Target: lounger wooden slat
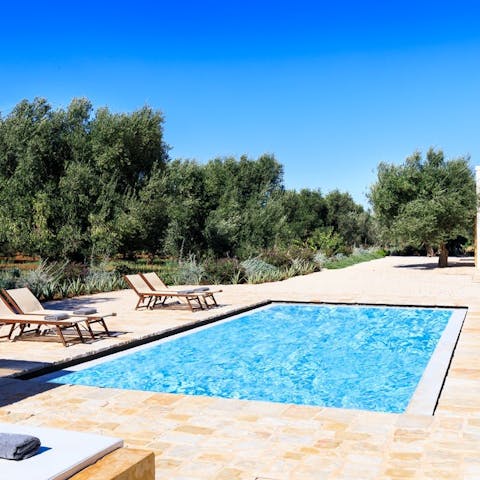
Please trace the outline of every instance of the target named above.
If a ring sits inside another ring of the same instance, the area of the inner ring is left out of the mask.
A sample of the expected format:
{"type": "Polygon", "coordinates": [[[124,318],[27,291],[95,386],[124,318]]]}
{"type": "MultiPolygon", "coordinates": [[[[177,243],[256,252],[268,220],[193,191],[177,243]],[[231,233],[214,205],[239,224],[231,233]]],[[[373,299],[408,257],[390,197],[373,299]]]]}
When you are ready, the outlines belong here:
{"type": "MultiPolygon", "coordinates": [[[[140,275],[145,281],[148,286],[153,290],[158,291],[171,292],[174,294],[179,292],[174,290],[167,286],[155,272],[151,272],[149,273],[140,273],[140,275]]],[[[207,308],[218,306],[217,302],[213,294],[223,292],[219,289],[213,290],[207,287],[201,287],[197,288],[195,287],[191,289],[193,292],[198,294],[200,299],[204,300],[204,306],[207,308]]]]}
{"type": "Polygon", "coordinates": [[[180,291],[172,292],[168,290],[160,291],[152,289],[138,273],[133,275],[125,275],[124,278],[127,283],[131,288],[137,294],[139,298],[135,308],[136,309],[144,307],[147,308],[152,308],[156,305],[160,304],[164,304],[165,300],[171,297],[185,300],[191,311],[202,309],[204,308],[200,298],[200,294],[195,292],[187,291],[180,291]]]}
{"type": "Polygon", "coordinates": [[[80,324],[86,320],[82,318],[61,320],[48,320],[38,315],[26,315],[14,313],[4,298],[0,297],[0,323],[11,327],[8,336],[11,341],[21,337],[27,333],[34,332],[39,335],[42,334],[41,330],[42,326],[54,331],[65,347],[67,343],[64,333],[66,329],[73,329],[77,334],[80,341],[84,344],[85,340],[80,329],[80,324]],[[19,329],[17,335],[14,337],[15,329],[19,329]],[[35,326],[32,330],[25,330],[31,326],[35,326]]]}
{"type": "Polygon", "coordinates": [[[110,332],[105,321],[105,317],[117,315],[115,313],[101,314],[77,315],[72,311],[49,309],[45,309],[29,288],[22,288],[2,290],[3,294],[12,307],[19,313],[23,314],[40,315],[53,315],[63,313],[67,314],[73,318],[82,318],[86,329],[87,329],[92,339],[96,338],[90,325],[97,323],[101,325],[107,335],[110,336],[110,332]]]}

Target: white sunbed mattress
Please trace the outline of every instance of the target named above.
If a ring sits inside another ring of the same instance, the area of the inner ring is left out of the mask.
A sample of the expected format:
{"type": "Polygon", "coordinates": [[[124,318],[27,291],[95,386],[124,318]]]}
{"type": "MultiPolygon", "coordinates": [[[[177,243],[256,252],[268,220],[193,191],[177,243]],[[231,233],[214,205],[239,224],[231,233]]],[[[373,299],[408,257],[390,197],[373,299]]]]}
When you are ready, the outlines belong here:
{"type": "Polygon", "coordinates": [[[79,432],[48,428],[4,423],[0,423],[0,433],[21,433],[36,436],[41,440],[41,446],[39,452],[33,457],[19,461],[0,459],[0,480],[62,480],[67,479],[84,468],[92,464],[105,455],[123,446],[123,440],[117,438],[79,432]]]}

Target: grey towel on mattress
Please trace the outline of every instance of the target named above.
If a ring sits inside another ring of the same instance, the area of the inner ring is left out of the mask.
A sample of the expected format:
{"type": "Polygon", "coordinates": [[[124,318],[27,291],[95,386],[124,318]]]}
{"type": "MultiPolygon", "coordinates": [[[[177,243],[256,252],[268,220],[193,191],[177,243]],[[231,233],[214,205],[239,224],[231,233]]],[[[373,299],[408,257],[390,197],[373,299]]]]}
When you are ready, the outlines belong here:
{"type": "Polygon", "coordinates": [[[92,307],[81,307],[73,311],[73,314],[76,315],[88,315],[97,313],[97,309],[92,307]]]}
{"type": "Polygon", "coordinates": [[[49,314],[45,315],[45,320],[50,321],[59,321],[64,320],[69,318],[69,316],[67,313],[59,312],[60,313],[49,314]]]}
{"type": "Polygon", "coordinates": [[[201,288],[197,288],[186,290],[177,291],[177,293],[182,294],[192,294],[204,292],[208,291],[210,289],[207,287],[199,287],[201,288]]]}
{"type": "Polygon", "coordinates": [[[0,433],[0,458],[12,460],[22,460],[33,456],[38,450],[41,444],[40,440],[36,437],[28,435],[11,433],[0,433]]]}

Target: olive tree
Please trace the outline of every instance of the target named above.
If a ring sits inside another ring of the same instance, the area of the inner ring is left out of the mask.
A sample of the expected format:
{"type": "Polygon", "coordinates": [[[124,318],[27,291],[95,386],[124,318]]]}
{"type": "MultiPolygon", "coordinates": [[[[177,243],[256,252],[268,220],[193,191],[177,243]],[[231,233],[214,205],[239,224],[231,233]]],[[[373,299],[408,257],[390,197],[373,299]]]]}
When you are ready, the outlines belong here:
{"type": "Polygon", "coordinates": [[[387,243],[396,244],[402,247],[410,246],[419,247],[439,247],[439,267],[446,267],[448,263],[448,255],[447,242],[461,236],[470,237],[473,229],[476,210],[475,182],[473,172],[469,164],[469,159],[464,157],[450,160],[446,160],[442,151],[430,149],[424,160],[419,152],[414,153],[400,165],[381,163],[378,167],[378,180],[371,188],[369,196],[382,237],[387,243]]]}

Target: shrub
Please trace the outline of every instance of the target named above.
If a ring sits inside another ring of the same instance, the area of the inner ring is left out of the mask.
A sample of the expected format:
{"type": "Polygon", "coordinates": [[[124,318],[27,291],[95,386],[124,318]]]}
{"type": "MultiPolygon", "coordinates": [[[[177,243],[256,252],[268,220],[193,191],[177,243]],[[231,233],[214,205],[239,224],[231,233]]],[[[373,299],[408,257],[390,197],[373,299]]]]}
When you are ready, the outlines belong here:
{"type": "Polygon", "coordinates": [[[273,249],[266,250],[260,254],[261,260],[275,267],[288,267],[291,263],[291,257],[288,251],[289,250],[276,248],[273,249]]]}
{"type": "Polygon", "coordinates": [[[57,262],[49,263],[45,260],[40,263],[36,269],[25,272],[24,276],[18,280],[17,285],[22,287],[24,286],[29,288],[38,299],[49,299],[54,298],[58,286],[64,277],[64,273],[63,273],[68,262],[60,263],[57,262]]]}
{"type": "Polygon", "coordinates": [[[339,255],[327,260],[324,264],[325,268],[332,269],[336,269],[343,268],[359,263],[372,260],[381,258],[385,256],[386,252],[381,249],[374,249],[367,253],[347,256],[343,255],[339,255]]]}
{"type": "Polygon", "coordinates": [[[0,271],[0,288],[5,289],[9,289],[17,287],[18,282],[21,277],[21,272],[17,267],[12,269],[4,270],[0,271]]]}
{"type": "Polygon", "coordinates": [[[262,260],[258,257],[254,257],[241,262],[241,265],[244,270],[248,278],[253,275],[260,274],[266,275],[267,274],[272,273],[278,270],[275,266],[268,263],[262,260]]]}
{"type": "Polygon", "coordinates": [[[277,267],[282,267],[287,268],[291,266],[293,261],[298,260],[312,261],[314,253],[311,249],[299,244],[298,246],[294,244],[287,247],[277,247],[273,249],[263,251],[260,256],[261,259],[268,263],[277,267]]]}
{"type": "Polygon", "coordinates": [[[286,278],[286,269],[281,269],[262,260],[258,257],[254,257],[241,262],[241,265],[245,273],[246,282],[255,284],[260,283],[274,281],[278,281],[286,278]]]}
{"type": "Polygon", "coordinates": [[[324,265],[328,259],[326,255],[322,252],[321,251],[317,251],[314,255],[313,258],[313,262],[321,269],[324,265]]]}
{"type": "Polygon", "coordinates": [[[205,270],[202,264],[198,263],[196,259],[195,255],[191,254],[187,260],[183,260],[179,262],[179,266],[175,276],[175,284],[181,284],[196,285],[200,283],[205,276],[205,270]]]}
{"type": "Polygon", "coordinates": [[[299,275],[303,275],[315,272],[321,270],[320,266],[314,262],[300,258],[296,258],[292,260],[291,266],[287,269],[287,273],[288,277],[287,278],[299,275]]]}
{"type": "Polygon", "coordinates": [[[329,227],[325,228],[317,228],[306,241],[306,244],[311,250],[316,251],[321,250],[328,258],[339,252],[344,252],[346,247],[344,240],[341,235],[334,231],[333,227],[329,227]]]}
{"type": "Polygon", "coordinates": [[[243,277],[243,272],[238,259],[227,258],[219,259],[209,258],[203,261],[203,267],[205,271],[205,282],[211,284],[217,284],[240,283],[243,277]]]}

